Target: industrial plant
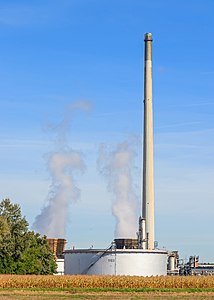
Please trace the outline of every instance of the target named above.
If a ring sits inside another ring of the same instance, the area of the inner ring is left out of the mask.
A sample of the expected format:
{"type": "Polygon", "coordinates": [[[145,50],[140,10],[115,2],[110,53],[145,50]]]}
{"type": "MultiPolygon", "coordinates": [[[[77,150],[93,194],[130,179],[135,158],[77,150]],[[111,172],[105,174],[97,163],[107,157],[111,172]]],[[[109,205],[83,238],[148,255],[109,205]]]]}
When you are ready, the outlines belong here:
{"type": "Polygon", "coordinates": [[[64,239],[48,239],[49,245],[55,255],[58,266],[58,270],[57,274],[74,274],[119,275],[151,276],[172,275],[214,275],[214,264],[205,264],[199,263],[199,256],[191,256],[187,262],[179,258],[178,251],[169,251],[158,249],[155,242],[154,227],[154,166],[153,143],[153,116],[152,93],[152,33],[145,33],[144,71],[144,107],[143,138],[143,146],[142,195],[142,210],[139,214],[139,224],[136,224],[136,229],[137,235],[131,238],[126,236],[120,238],[116,238],[107,249],[76,249],[64,250],[66,242],[64,239]]]}
{"type": "Polygon", "coordinates": [[[152,33],[145,33],[145,41],[144,78],[144,128],[143,151],[143,175],[142,212],[139,218],[139,225],[137,237],[130,238],[124,237],[119,239],[115,239],[108,249],[79,249],[65,250],[64,254],[65,264],[65,274],[91,274],[114,275],[160,276],[161,275],[167,275],[167,262],[168,254],[166,250],[160,250],[155,248],[154,237],[154,175],[153,140],[153,123],[152,100],[152,33]]]}

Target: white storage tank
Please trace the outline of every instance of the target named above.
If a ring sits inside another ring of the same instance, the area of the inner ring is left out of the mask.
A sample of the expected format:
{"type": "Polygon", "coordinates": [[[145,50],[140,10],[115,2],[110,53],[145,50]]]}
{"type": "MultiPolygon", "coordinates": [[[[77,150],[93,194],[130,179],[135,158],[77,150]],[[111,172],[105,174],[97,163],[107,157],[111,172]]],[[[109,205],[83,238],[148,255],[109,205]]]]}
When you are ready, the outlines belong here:
{"type": "Polygon", "coordinates": [[[57,260],[56,258],[57,269],[57,273],[56,271],[55,275],[64,275],[64,259],[60,258],[59,258],[57,260]]]}
{"type": "Polygon", "coordinates": [[[105,275],[121,275],[144,276],[161,276],[167,274],[167,252],[160,250],[153,250],[131,249],[111,249],[107,250],[91,249],[78,249],[76,250],[67,250],[64,252],[65,262],[65,275],[70,274],[82,274],[105,275]]]}

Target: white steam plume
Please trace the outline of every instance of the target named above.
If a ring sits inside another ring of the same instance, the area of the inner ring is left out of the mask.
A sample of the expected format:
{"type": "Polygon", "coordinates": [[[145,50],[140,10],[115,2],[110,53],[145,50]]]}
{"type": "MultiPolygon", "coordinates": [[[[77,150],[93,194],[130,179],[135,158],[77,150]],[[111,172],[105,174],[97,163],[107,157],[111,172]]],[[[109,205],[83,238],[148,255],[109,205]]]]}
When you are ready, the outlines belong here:
{"type": "Polygon", "coordinates": [[[135,151],[133,150],[133,146],[137,143],[133,141],[126,141],[117,145],[116,149],[113,151],[108,151],[106,146],[104,145],[101,146],[99,151],[98,166],[98,170],[104,175],[107,180],[108,186],[108,190],[113,193],[112,212],[116,219],[115,238],[136,238],[137,224],[138,224],[139,204],[138,198],[136,194],[135,189],[133,177],[134,162],[136,155],[135,151]]]}
{"type": "Polygon", "coordinates": [[[87,110],[90,108],[90,103],[85,101],[70,103],[66,110],[65,115],[60,124],[56,126],[52,126],[52,130],[56,135],[56,150],[48,155],[47,163],[52,181],[47,199],[47,203],[40,213],[35,219],[33,226],[35,230],[49,237],[59,238],[60,237],[65,237],[65,229],[68,217],[68,209],[70,204],[78,199],[80,195],[80,190],[76,185],[74,180],[76,171],[84,172],[85,166],[81,153],[72,149],[69,146],[67,142],[66,137],[73,114],[76,109],[87,110]]]}

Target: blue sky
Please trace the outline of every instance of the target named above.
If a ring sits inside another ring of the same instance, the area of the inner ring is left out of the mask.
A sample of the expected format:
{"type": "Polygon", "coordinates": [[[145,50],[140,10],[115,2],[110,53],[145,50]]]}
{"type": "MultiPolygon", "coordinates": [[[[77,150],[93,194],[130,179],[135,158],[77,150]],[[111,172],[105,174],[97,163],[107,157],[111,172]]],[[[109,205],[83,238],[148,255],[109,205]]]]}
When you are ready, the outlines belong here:
{"type": "MultiPolygon", "coordinates": [[[[214,169],[214,123],[213,119],[214,107],[214,58],[213,54],[214,2],[210,0],[149,0],[50,0],[22,1],[0,0],[0,144],[0,192],[1,198],[9,197],[12,201],[20,204],[24,214],[31,225],[45,203],[51,182],[46,162],[46,155],[55,149],[54,136],[47,129],[49,123],[57,124],[62,119],[68,104],[74,101],[90,101],[93,107],[89,113],[79,112],[73,117],[68,136],[69,146],[82,152],[87,169],[85,173],[76,175],[76,183],[81,191],[81,199],[70,206],[66,234],[69,246],[74,244],[78,247],[107,247],[114,236],[115,220],[111,212],[111,195],[107,190],[105,181],[95,168],[99,143],[105,143],[111,147],[133,135],[140,136],[142,127],[143,70],[144,32],[153,32],[153,83],[155,158],[156,236],[160,246],[172,250],[179,250],[183,258],[193,255],[200,255],[202,261],[214,261],[214,236],[213,231],[214,191],[213,187],[214,169]]],[[[141,148],[139,146],[136,164],[140,165],[141,148]]],[[[139,185],[138,177],[135,185],[139,185]]]]}

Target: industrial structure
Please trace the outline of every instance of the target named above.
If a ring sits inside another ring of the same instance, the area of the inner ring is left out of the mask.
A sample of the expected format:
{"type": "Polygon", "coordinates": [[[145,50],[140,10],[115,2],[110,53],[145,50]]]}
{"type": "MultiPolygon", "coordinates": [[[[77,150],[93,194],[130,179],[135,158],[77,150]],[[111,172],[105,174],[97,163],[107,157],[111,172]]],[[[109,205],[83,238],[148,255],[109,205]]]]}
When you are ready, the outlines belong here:
{"type": "Polygon", "coordinates": [[[177,275],[184,276],[188,276],[192,275],[197,276],[203,275],[208,276],[214,275],[214,264],[212,263],[200,263],[199,260],[199,256],[190,256],[188,260],[186,262],[184,259],[180,259],[177,251],[173,251],[168,253],[168,258],[167,275],[171,275],[175,276],[177,275]]]}
{"type": "Polygon", "coordinates": [[[64,275],[64,253],[66,242],[66,240],[62,238],[47,238],[47,241],[50,248],[55,257],[56,262],[57,266],[57,271],[56,275],[64,275]]]}
{"type": "Polygon", "coordinates": [[[153,123],[152,100],[152,33],[145,33],[145,40],[144,81],[144,127],[143,150],[143,181],[142,204],[142,213],[139,219],[139,226],[137,238],[129,239],[125,237],[121,239],[115,239],[108,249],[77,249],[67,250],[64,252],[65,260],[65,274],[92,274],[115,275],[129,275],[148,276],[167,275],[167,261],[168,253],[164,250],[155,249],[154,242],[154,175],[153,140],[153,123]]]}
{"type": "Polygon", "coordinates": [[[143,182],[142,205],[142,215],[139,219],[139,233],[138,237],[139,241],[139,248],[153,250],[154,248],[154,166],[153,143],[153,126],[152,93],[152,34],[148,32],[145,36],[145,44],[144,77],[144,125],[143,148],[143,182]]]}
{"type": "Polygon", "coordinates": [[[127,249],[118,249],[113,246],[107,250],[99,249],[88,249],[66,250],[65,253],[65,274],[82,274],[105,275],[118,275],[153,276],[157,276],[166,275],[167,271],[167,255],[165,251],[155,250],[127,249]]]}
{"type": "Polygon", "coordinates": [[[64,258],[64,253],[66,242],[66,240],[61,238],[47,238],[47,241],[50,248],[56,258],[61,259],[59,258],[64,258]]]}
{"type": "Polygon", "coordinates": [[[152,33],[145,33],[144,84],[144,104],[143,143],[142,198],[142,210],[139,221],[137,233],[137,237],[129,238],[125,237],[121,238],[116,238],[107,249],[79,249],[65,250],[66,240],[57,238],[48,238],[48,244],[55,256],[57,265],[58,266],[56,275],[77,274],[106,275],[124,275],[147,276],[157,276],[168,275],[173,276],[204,275],[214,275],[214,264],[210,263],[199,263],[199,256],[190,256],[188,260],[180,259],[177,251],[169,251],[157,249],[155,241],[154,228],[154,169],[153,146],[153,121],[152,88],[152,33]]]}

